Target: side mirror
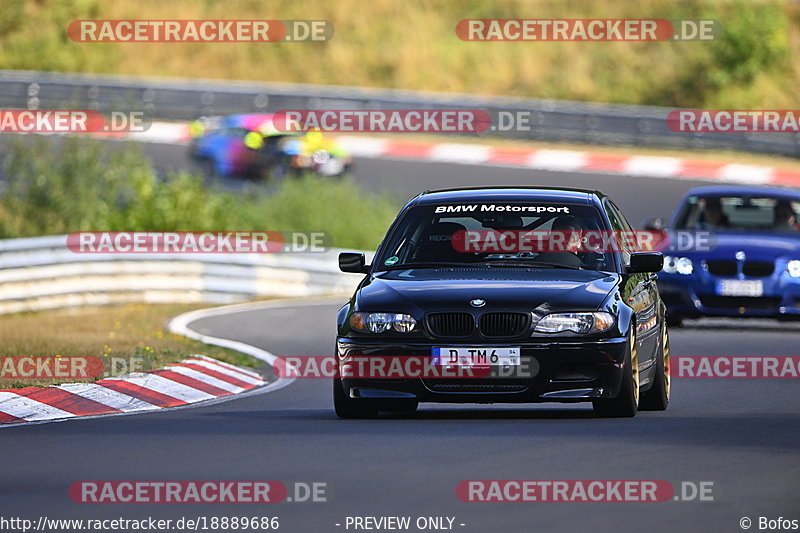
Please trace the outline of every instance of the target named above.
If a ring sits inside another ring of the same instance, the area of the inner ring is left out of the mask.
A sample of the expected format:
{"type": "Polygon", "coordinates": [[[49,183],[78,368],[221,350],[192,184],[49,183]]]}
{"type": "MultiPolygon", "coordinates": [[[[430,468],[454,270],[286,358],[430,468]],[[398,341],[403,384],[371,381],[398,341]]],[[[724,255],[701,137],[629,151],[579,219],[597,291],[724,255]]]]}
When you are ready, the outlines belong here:
{"type": "Polygon", "coordinates": [[[652,217],[644,220],[641,225],[643,229],[648,230],[661,230],[665,229],[666,225],[666,221],[661,217],[652,217]]]}
{"type": "Polygon", "coordinates": [[[351,273],[368,273],[369,267],[365,261],[365,256],[363,253],[345,252],[341,252],[338,257],[339,267],[342,272],[351,273]]]}
{"type": "Polygon", "coordinates": [[[630,264],[627,268],[627,272],[632,273],[654,273],[662,270],[664,261],[663,254],[660,252],[636,252],[631,254],[630,259],[630,264]]]}

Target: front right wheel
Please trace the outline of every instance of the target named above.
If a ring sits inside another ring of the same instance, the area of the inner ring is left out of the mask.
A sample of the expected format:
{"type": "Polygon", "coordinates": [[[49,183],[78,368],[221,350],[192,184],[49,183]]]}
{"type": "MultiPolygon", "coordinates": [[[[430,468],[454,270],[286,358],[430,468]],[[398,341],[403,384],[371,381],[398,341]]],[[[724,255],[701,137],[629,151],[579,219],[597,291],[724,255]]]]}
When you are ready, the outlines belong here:
{"type": "Polygon", "coordinates": [[[671,315],[667,314],[666,322],[669,327],[679,328],[683,326],[683,317],[679,315],[675,314],[671,315]]]}
{"type": "Polygon", "coordinates": [[[333,396],[335,412],[340,418],[347,419],[366,419],[375,418],[378,414],[379,410],[379,406],[376,400],[351,398],[345,391],[342,382],[340,378],[333,378],[333,396]]]}

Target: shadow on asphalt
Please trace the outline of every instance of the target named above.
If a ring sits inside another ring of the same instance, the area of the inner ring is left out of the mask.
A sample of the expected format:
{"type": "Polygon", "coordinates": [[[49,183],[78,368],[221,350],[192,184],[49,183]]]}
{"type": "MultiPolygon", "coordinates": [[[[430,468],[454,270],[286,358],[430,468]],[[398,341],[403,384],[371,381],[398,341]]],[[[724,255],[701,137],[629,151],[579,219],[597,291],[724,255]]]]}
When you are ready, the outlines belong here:
{"type": "Polygon", "coordinates": [[[766,332],[791,333],[800,334],[800,321],[782,321],[769,319],[723,318],[703,318],[699,319],[685,320],[684,325],[680,327],[672,327],[669,331],[676,332],[684,332],[688,333],[695,332],[729,331],[736,331],[749,330],[759,332],[766,332]]]}
{"type": "Polygon", "coordinates": [[[331,408],[254,409],[226,410],[232,404],[222,404],[205,409],[192,409],[88,420],[75,419],[62,423],[10,428],[6,431],[25,433],[30,438],[55,431],[63,439],[78,437],[81,442],[93,435],[129,435],[139,440],[164,435],[167,439],[190,436],[201,442],[232,438],[269,438],[273,442],[289,442],[297,436],[303,436],[313,441],[381,439],[390,438],[440,438],[445,437],[472,438],[477,436],[501,439],[519,437],[543,439],[552,444],[564,439],[609,439],[627,443],[634,437],[639,444],[648,443],[660,446],[712,448],[722,450],[753,449],[797,453],[800,447],[791,429],[800,427],[800,414],[785,412],[705,414],[684,407],[664,412],[640,412],[635,418],[609,419],[595,418],[591,409],[533,408],[444,409],[424,406],[413,415],[385,414],[374,420],[339,420],[331,408]],[[436,431],[430,432],[430,424],[436,424],[436,431]]]}

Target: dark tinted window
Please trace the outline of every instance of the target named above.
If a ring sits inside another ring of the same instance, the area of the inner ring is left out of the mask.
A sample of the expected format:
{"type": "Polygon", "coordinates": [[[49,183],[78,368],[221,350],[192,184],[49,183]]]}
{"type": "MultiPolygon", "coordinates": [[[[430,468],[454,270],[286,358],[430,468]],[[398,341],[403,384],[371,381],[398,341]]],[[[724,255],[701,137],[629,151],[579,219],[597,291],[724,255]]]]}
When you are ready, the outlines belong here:
{"type": "Polygon", "coordinates": [[[430,266],[438,264],[467,265],[483,264],[506,265],[556,265],[568,268],[610,269],[614,263],[610,253],[601,252],[577,251],[569,246],[571,237],[579,238],[587,232],[599,233],[608,229],[598,211],[593,206],[534,202],[530,203],[495,203],[476,202],[465,204],[452,204],[417,206],[407,212],[392,235],[382,248],[382,252],[375,262],[377,269],[400,268],[407,265],[430,266]],[[549,239],[556,235],[565,239],[562,247],[560,242],[542,242],[542,235],[549,239]]]}

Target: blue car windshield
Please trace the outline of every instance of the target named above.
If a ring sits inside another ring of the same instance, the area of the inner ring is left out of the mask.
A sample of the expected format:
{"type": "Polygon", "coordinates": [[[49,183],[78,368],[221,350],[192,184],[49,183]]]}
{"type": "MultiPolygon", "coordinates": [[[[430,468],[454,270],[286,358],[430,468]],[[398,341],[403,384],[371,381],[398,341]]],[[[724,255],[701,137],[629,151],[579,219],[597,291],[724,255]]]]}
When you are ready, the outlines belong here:
{"type": "Polygon", "coordinates": [[[675,229],[730,231],[758,231],[794,233],[800,236],[800,228],[797,217],[800,212],[800,199],[788,199],[764,196],[690,196],[682,208],[674,225],[675,229]]]}

